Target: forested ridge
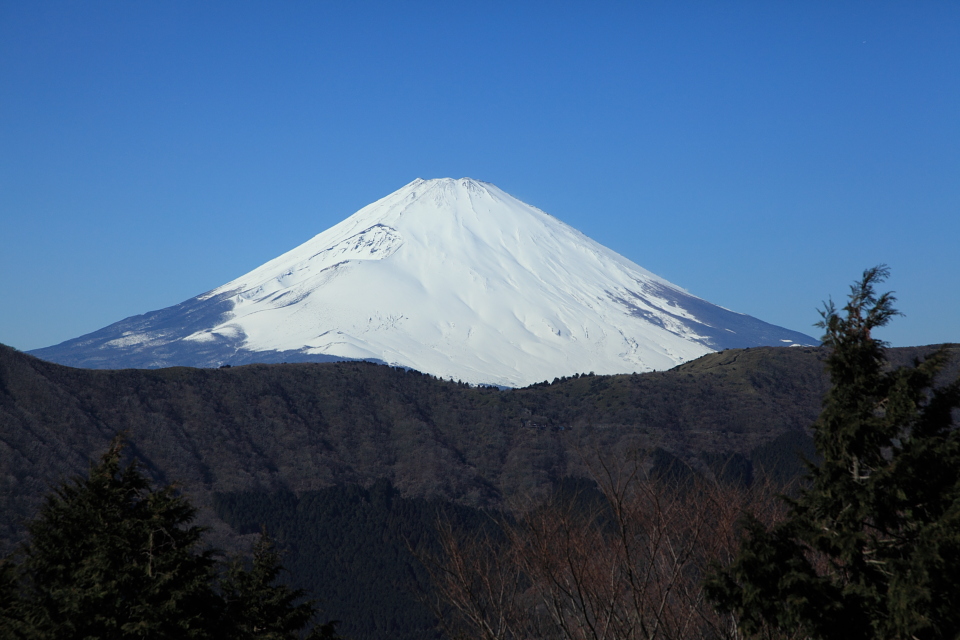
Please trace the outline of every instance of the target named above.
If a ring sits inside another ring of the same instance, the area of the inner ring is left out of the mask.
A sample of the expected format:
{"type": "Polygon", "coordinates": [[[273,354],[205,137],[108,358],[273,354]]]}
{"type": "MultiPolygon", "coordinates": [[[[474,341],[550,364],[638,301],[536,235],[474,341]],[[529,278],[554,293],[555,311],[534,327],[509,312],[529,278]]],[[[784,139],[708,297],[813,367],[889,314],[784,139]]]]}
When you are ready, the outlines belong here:
{"type": "MultiPolygon", "coordinates": [[[[496,506],[506,497],[544,492],[564,476],[579,475],[582,451],[662,450],[695,468],[707,468],[730,454],[745,456],[782,436],[792,442],[816,419],[828,382],[823,366],[824,351],[811,348],[761,348],[714,353],[666,372],[612,376],[583,375],[517,390],[473,387],[406,370],[360,362],[242,366],[217,370],[184,368],[109,371],[76,369],[45,362],[7,347],[0,347],[0,508],[4,514],[0,536],[6,545],[23,535],[19,522],[33,513],[45,491],[58,480],[83,471],[118,432],[127,431],[130,451],[158,483],[178,482],[201,506],[210,506],[212,492],[261,491],[308,491],[352,483],[368,485],[381,478],[389,480],[403,496],[443,499],[477,507],[496,506]]],[[[890,349],[891,360],[907,362],[927,349],[890,349]]]]}
{"type": "MultiPolygon", "coordinates": [[[[445,543],[436,526],[445,521],[466,536],[497,521],[500,508],[553,500],[574,477],[597,476],[597,462],[631,459],[645,467],[642,474],[665,487],[687,486],[688,481],[743,487],[760,471],[780,482],[796,476],[802,467],[797,451],[814,457],[809,430],[829,386],[822,349],[795,348],[734,350],[713,354],[666,372],[613,376],[580,375],[519,389],[476,388],[406,370],[360,362],[242,366],[216,370],[188,369],[93,371],[57,366],[0,346],[0,418],[4,546],[11,549],[51,485],[83,469],[120,432],[125,432],[126,454],[160,485],[173,483],[200,507],[200,522],[208,526],[208,543],[234,551],[244,548],[265,525],[284,550],[291,583],[318,596],[325,614],[344,621],[343,631],[353,638],[416,638],[436,635],[436,615],[420,597],[436,598],[419,554],[434,554],[445,543]]],[[[888,350],[889,365],[907,364],[933,348],[888,350]]],[[[956,377],[960,347],[949,346],[943,378],[956,377]]]]}

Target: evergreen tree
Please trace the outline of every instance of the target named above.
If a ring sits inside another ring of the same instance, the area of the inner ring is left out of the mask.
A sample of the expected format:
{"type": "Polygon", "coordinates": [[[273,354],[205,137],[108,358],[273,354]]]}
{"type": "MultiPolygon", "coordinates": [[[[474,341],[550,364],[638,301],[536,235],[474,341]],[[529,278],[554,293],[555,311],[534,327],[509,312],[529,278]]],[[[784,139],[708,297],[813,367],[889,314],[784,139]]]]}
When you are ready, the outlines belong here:
{"type": "MultiPolygon", "coordinates": [[[[251,567],[247,569],[243,558],[236,558],[229,565],[221,586],[226,606],[226,621],[231,630],[230,637],[236,640],[293,640],[300,637],[299,633],[315,615],[313,603],[308,601],[297,604],[305,595],[302,590],[291,588],[278,582],[283,568],[273,542],[263,531],[254,548],[251,567]]],[[[335,622],[318,627],[310,637],[319,639],[334,638],[335,622]]]]}
{"type": "MultiPolygon", "coordinates": [[[[297,604],[303,593],[274,583],[283,569],[269,539],[263,537],[254,552],[252,569],[246,571],[239,560],[228,566],[220,586],[214,550],[201,550],[203,528],[191,524],[197,510],[171,486],[153,489],[136,464],[121,465],[123,442],[119,436],[85,478],[77,478],[60,486],[46,500],[36,518],[28,524],[29,538],[20,551],[19,564],[10,558],[0,560],[0,638],[21,638],[26,640],[197,639],[218,638],[280,640],[296,638],[315,613],[311,602],[297,604]]],[[[315,628],[309,638],[335,640],[334,623],[315,628]]]]}
{"type": "Polygon", "coordinates": [[[78,478],[59,487],[45,502],[36,518],[28,526],[30,538],[23,550],[24,563],[19,567],[21,595],[11,607],[24,624],[23,636],[34,638],[205,638],[214,636],[219,599],[212,587],[214,564],[212,553],[197,550],[204,530],[191,524],[196,510],[170,486],[153,491],[135,463],[121,468],[122,439],[117,438],[86,478],[78,478]]]}
{"type": "Polygon", "coordinates": [[[769,630],[800,631],[811,638],[916,638],[920,640],[957,637],[960,632],[960,432],[953,425],[952,413],[960,402],[960,381],[934,389],[934,379],[947,361],[944,349],[912,367],[889,370],[884,360],[884,344],[871,334],[897,314],[891,293],[877,295],[874,287],[889,275],[885,266],[867,270],[852,289],[842,317],[830,302],[822,312],[823,342],[831,351],[827,364],[833,383],[815,427],[815,442],[823,463],[810,469],[809,486],[792,504],[786,520],[768,531],[754,519],[747,522],[747,535],[735,563],[708,578],[708,592],[721,610],[736,612],[747,635],[769,630]]]}
{"type": "Polygon", "coordinates": [[[24,635],[18,596],[17,574],[15,565],[8,559],[4,558],[0,562],[0,639],[23,637],[24,635]]]}

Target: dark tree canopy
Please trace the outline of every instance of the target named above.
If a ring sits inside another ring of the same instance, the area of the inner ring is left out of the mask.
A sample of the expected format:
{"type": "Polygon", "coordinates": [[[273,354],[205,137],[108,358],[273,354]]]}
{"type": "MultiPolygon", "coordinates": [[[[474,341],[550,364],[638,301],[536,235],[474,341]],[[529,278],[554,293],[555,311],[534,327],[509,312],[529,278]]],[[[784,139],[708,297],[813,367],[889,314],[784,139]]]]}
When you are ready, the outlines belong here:
{"type": "MultiPolygon", "coordinates": [[[[235,558],[229,565],[221,583],[221,589],[224,601],[226,626],[231,629],[227,636],[234,640],[292,640],[300,637],[300,631],[306,627],[316,613],[312,601],[303,601],[305,593],[299,589],[294,589],[277,582],[284,570],[279,553],[264,530],[253,549],[253,556],[249,563],[242,558],[235,558]]],[[[308,636],[308,640],[333,640],[337,637],[334,631],[337,622],[317,626],[308,636]]]]}
{"type": "Polygon", "coordinates": [[[884,344],[871,334],[897,314],[892,294],[877,295],[874,287],[889,275],[885,266],[868,269],[854,286],[841,316],[830,302],[822,312],[825,344],[832,349],[827,365],[833,383],[815,427],[815,443],[823,463],[810,467],[809,486],[793,503],[787,520],[768,530],[755,521],[747,522],[747,537],[735,562],[709,578],[709,594],[722,609],[738,613],[743,630],[751,635],[766,630],[798,630],[812,638],[956,638],[960,632],[960,434],[953,424],[953,412],[960,402],[960,381],[934,388],[934,380],[946,360],[942,351],[911,367],[890,370],[884,359],[884,344]]]}
{"type": "MultiPolygon", "coordinates": [[[[122,465],[123,440],[117,437],[98,463],[91,465],[89,475],[63,484],[48,497],[36,517],[28,526],[30,536],[19,554],[0,563],[0,637],[32,639],[163,639],[250,638],[277,640],[297,637],[316,614],[311,602],[297,604],[304,594],[276,582],[282,570],[278,555],[265,535],[260,538],[249,570],[239,558],[229,565],[221,586],[216,551],[202,549],[203,528],[192,524],[197,510],[171,486],[153,489],[136,464],[122,465]]],[[[312,637],[335,638],[331,624],[317,628],[312,637]]]]}

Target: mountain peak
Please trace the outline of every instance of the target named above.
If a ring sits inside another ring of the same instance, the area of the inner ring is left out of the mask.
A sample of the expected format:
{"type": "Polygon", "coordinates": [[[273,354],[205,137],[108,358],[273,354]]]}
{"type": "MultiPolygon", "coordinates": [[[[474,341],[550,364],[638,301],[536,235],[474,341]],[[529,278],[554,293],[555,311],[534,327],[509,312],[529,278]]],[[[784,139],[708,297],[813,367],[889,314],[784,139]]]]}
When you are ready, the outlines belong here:
{"type": "Polygon", "coordinates": [[[412,186],[426,186],[455,187],[462,187],[471,190],[485,190],[486,185],[491,184],[485,182],[467,177],[457,179],[446,177],[448,178],[440,178],[426,179],[418,178],[402,188],[405,189],[412,186]]]}
{"type": "Polygon", "coordinates": [[[458,179],[448,178],[426,179],[418,178],[391,195],[395,195],[408,198],[412,200],[433,199],[440,208],[447,203],[455,203],[462,198],[490,196],[496,191],[504,193],[491,184],[465,177],[458,179]]]}
{"type": "Polygon", "coordinates": [[[417,179],[281,256],[216,289],[174,307],[128,319],[82,338],[35,352],[38,356],[71,365],[109,367],[230,364],[344,358],[372,359],[468,382],[516,386],[580,372],[618,373],[664,369],[725,347],[816,343],[812,338],[712,305],[617,254],[541,210],[524,203],[491,184],[467,178],[417,179]]]}

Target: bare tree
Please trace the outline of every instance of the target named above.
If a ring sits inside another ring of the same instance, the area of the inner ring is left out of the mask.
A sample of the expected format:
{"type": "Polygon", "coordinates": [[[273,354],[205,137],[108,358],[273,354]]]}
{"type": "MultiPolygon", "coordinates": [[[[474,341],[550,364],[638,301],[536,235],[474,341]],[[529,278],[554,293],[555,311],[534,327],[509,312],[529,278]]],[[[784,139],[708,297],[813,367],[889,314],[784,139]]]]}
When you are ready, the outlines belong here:
{"type": "Polygon", "coordinates": [[[574,640],[722,640],[739,638],[735,619],[717,614],[705,600],[701,581],[712,562],[729,563],[739,547],[740,516],[748,511],[767,523],[782,518],[782,507],[769,483],[758,483],[749,488],[724,486],[698,478],[682,485],[645,476],[639,464],[610,465],[598,461],[591,470],[600,494],[591,497],[583,493],[554,499],[495,521],[496,527],[473,536],[461,534],[447,524],[440,525],[441,554],[427,561],[438,596],[437,608],[451,637],[469,637],[487,640],[525,640],[535,638],[574,640]]]}

